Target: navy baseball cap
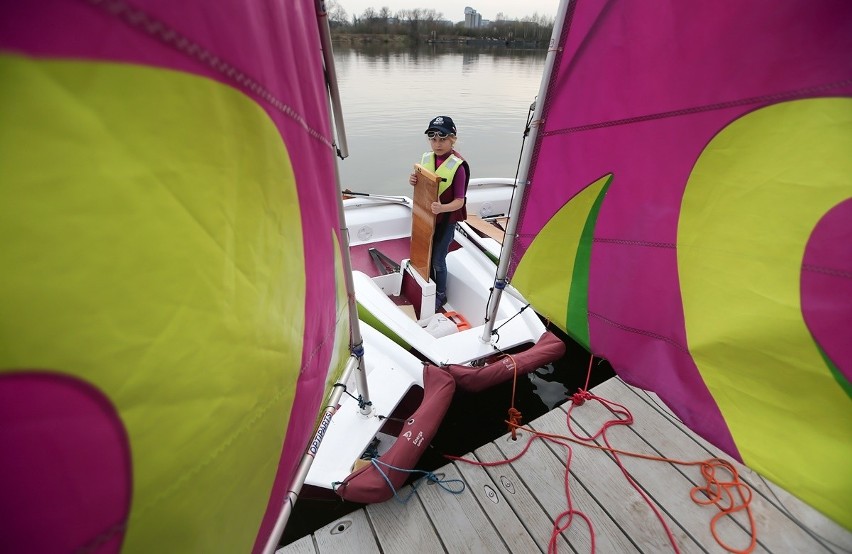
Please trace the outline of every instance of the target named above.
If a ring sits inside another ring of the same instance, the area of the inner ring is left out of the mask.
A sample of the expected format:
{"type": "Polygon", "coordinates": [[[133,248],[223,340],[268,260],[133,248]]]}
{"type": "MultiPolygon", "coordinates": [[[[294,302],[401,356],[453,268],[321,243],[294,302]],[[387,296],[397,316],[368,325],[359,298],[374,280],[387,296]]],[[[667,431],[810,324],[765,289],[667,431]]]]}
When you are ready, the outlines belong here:
{"type": "Polygon", "coordinates": [[[456,127],[451,117],[447,116],[437,116],[429,122],[429,124],[425,133],[432,131],[438,131],[447,135],[451,134],[456,135],[456,127]]]}

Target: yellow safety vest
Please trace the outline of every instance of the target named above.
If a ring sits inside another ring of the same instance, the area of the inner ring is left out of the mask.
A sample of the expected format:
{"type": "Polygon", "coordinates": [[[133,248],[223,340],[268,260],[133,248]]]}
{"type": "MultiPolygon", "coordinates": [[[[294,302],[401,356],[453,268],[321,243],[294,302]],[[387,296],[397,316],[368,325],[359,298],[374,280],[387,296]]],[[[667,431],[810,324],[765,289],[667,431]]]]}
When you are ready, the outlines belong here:
{"type": "Polygon", "coordinates": [[[442,178],[438,191],[439,196],[451,186],[453,181],[454,176],[457,170],[463,163],[462,159],[452,153],[436,170],[435,165],[435,156],[434,152],[430,151],[423,154],[421,161],[421,165],[431,172],[435,173],[442,178]]]}

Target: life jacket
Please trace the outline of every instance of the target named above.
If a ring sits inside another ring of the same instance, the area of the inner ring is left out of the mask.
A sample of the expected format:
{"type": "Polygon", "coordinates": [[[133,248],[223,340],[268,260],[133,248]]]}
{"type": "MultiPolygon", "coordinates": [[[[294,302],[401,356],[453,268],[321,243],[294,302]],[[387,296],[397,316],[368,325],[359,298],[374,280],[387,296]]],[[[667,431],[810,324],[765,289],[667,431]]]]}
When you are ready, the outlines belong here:
{"type": "Polygon", "coordinates": [[[431,172],[435,173],[442,178],[438,191],[439,196],[452,185],[453,179],[456,172],[465,162],[462,158],[453,153],[436,169],[435,164],[436,157],[434,152],[430,151],[423,154],[421,161],[421,165],[431,172]]]}
{"type": "MultiPolygon", "coordinates": [[[[438,192],[439,198],[442,203],[450,203],[454,198],[451,187],[455,174],[460,167],[464,166],[466,171],[465,189],[465,196],[470,178],[470,168],[466,161],[453,151],[445,161],[436,170],[435,165],[436,156],[434,152],[430,151],[423,154],[421,158],[421,165],[428,170],[438,175],[442,179],[439,185],[438,192]]],[[[441,214],[437,222],[440,224],[448,220],[457,221],[464,221],[467,216],[465,198],[465,202],[460,209],[453,212],[441,214]]]]}

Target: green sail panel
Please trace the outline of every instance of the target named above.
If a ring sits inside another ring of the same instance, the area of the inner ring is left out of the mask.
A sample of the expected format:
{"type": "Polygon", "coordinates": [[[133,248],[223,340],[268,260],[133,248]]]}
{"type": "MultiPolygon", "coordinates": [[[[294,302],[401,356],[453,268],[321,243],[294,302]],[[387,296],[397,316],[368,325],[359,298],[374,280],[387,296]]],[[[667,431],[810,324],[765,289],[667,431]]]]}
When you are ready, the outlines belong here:
{"type": "Polygon", "coordinates": [[[526,251],[513,276],[512,283],[523,294],[539,313],[550,320],[586,348],[590,349],[588,318],[587,314],[589,271],[595,221],[607,189],[612,180],[612,175],[608,174],[593,182],[562,206],[544,226],[526,251]]]}

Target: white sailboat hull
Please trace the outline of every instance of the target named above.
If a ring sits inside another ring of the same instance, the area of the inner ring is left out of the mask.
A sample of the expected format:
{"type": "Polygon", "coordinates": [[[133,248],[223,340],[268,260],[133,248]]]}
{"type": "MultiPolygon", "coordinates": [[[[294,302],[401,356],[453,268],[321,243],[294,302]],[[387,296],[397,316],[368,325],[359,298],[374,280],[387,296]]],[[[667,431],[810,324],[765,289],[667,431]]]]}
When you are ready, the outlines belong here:
{"type": "MultiPolygon", "coordinates": [[[[341,399],[339,407],[331,419],[304,484],[332,490],[333,484],[343,481],[352,471],[352,467],[371,443],[385,422],[383,418],[391,414],[412,387],[423,387],[423,365],[417,358],[362,321],[361,327],[364,344],[367,379],[373,410],[366,416],[361,414],[357,400],[346,394],[341,399]]],[[[379,455],[391,446],[393,438],[387,437],[379,443],[379,455]]],[[[357,398],[358,393],[353,380],[347,385],[347,392],[357,398]]]]}
{"type": "MultiPolygon", "coordinates": [[[[446,311],[460,313],[470,326],[443,336],[434,336],[423,323],[429,315],[418,317],[409,310],[403,310],[394,298],[401,294],[401,278],[400,274],[371,276],[356,267],[353,273],[356,296],[359,306],[394,335],[398,342],[416,351],[435,364],[464,364],[526,344],[534,344],[546,330],[537,315],[515,289],[509,285],[496,315],[494,327],[497,331],[487,340],[482,340],[488,301],[495,278],[496,263],[485,252],[499,246],[496,241],[476,235],[472,230],[464,232],[457,226],[454,239],[459,248],[451,250],[447,257],[448,278],[446,311]]],[[[344,209],[352,247],[374,245],[381,250],[392,241],[411,236],[411,200],[406,197],[389,197],[371,196],[344,200],[344,209]]],[[[508,213],[515,181],[508,179],[479,179],[472,181],[468,191],[468,212],[484,218],[508,213]]]]}

